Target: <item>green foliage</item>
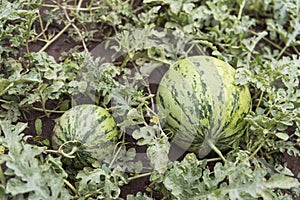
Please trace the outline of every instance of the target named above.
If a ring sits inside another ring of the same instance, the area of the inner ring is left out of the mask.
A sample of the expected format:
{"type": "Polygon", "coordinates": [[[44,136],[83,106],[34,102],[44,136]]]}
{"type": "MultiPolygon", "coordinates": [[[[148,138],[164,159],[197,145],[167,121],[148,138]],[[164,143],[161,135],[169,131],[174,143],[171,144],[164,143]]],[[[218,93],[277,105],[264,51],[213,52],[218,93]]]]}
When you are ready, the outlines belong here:
{"type": "Polygon", "coordinates": [[[102,168],[92,169],[88,168],[84,168],[83,170],[78,173],[77,177],[80,181],[78,183],[78,190],[79,196],[85,197],[85,199],[119,199],[120,192],[119,184],[127,184],[127,177],[124,177],[123,170],[117,167],[113,171],[103,164],[102,168]]]}
{"type": "Polygon", "coordinates": [[[40,147],[26,143],[26,138],[22,132],[28,124],[19,123],[13,126],[7,121],[1,121],[1,130],[2,134],[1,139],[1,145],[3,145],[8,153],[6,154],[1,154],[1,164],[5,163],[6,167],[4,174],[2,174],[1,188],[5,188],[5,193],[0,194],[7,197],[18,197],[20,200],[25,198],[24,194],[28,195],[27,199],[69,199],[70,195],[64,186],[63,178],[67,177],[67,174],[64,172],[60,158],[56,158],[50,155],[42,159],[42,153],[45,152],[45,147],[40,147]]]}
{"type": "Polygon", "coordinates": [[[0,199],[121,199],[122,186],[132,180],[150,175],[150,185],[148,190],[129,195],[125,199],[154,199],[153,193],[160,193],[167,199],[251,199],[255,198],[272,199],[290,199],[300,194],[299,183],[287,165],[279,158],[284,153],[296,158],[300,156],[300,92],[299,88],[300,66],[300,26],[299,22],[300,2],[292,0],[246,0],[211,0],[207,1],[185,0],[127,0],[79,1],[2,0],[0,4],[0,114],[1,124],[0,147],[0,162],[2,166],[0,173],[0,199]],[[181,161],[173,161],[168,158],[172,146],[162,127],[165,119],[156,113],[154,94],[150,84],[151,73],[155,70],[191,55],[212,55],[227,62],[237,70],[236,83],[240,85],[248,85],[252,95],[253,111],[245,118],[251,126],[237,148],[224,155],[227,161],[223,163],[218,159],[198,160],[193,154],[189,154],[181,161]],[[45,133],[44,119],[52,120],[74,105],[92,103],[107,108],[115,118],[120,132],[123,136],[115,150],[112,159],[108,165],[96,164],[92,167],[77,171],[68,170],[60,161],[64,155],[50,148],[47,137],[52,131],[45,133]],[[64,40],[72,44],[72,48],[54,57],[49,49],[64,40]],[[98,43],[105,44],[104,54],[91,58],[92,50],[98,43]],[[145,149],[143,157],[151,166],[147,166],[138,156],[137,145],[145,149]],[[27,128],[27,124],[34,127],[37,137],[26,136],[23,134],[35,135],[27,128]],[[108,62],[102,60],[111,55],[108,62]],[[142,174],[145,169],[151,172],[142,174]],[[130,138],[135,141],[126,141],[130,138]]]}
{"type": "Polygon", "coordinates": [[[167,136],[162,132],[162,133],[158,132],[160,131],[159,127],[156,125],[151,127],[151,126],[142,127],[141,129],[138,129],[133,132],[133,137],[138,140],[138,144],[141,145],[146,145],[148,146],[147,151],[147,155],[151,162],[151,164],[154,170],[160,173],[164,173],[167,169],[167,168],[169,161],[168,155],[170,146],[167,136]]]}
{"type": "MultiPolygon", "coordinates": [[[[25,5],[27,1],[25,0],[19,0],[12,3],[6,0],[1,1],[0,10],[0,52],[2,56],[0,57],[1,63],[6,61],[2,58],[7,58],[11,56],[17,56],[17,54],[21,52],[17,51],[25,46],[29,47],[28,46],[28,42],[36,33],[32,28],[32,24],[37,17],[38,10],[39,6],[35,6],[40,4],[40,0],[34,0],[29,4],[25,5]]],[[[27,48],[27,53],[29,53],[28,50],[27,48]]]]}
{"type": "Polygon", "coordinates": [[[258,198],[269,199],[273,199],[278,196],[273,191],[277,188],[282,188],[282,189],[299,186],[299,182],[292,177],[288,177],[282,174],[274,174],[267,178],[266,175],[268,174],[267,169],[263,168],[259,163],[249,161],[249,156],[244,152],[238,152],[234,160],[225,162],[225,164],[221,164],[220,162],[216,163],[213,170],[208,169],[204,162],[199,162],[194,154],[187,154],[185,158],[180,162],[175,162],[173,166],[166,174],[164,178],[163,183],[166,188],[170,193],[173,199],[251,199],[258,198]]]}
{"type": "Polygon", "coordinates": [[[147,196],[146,194],[141,194],[143,193],[139,192],[134,196],[135,195],[128,195],[126,199],[127,200],[152,200],[152,198],[147,196]]]}
{"type": "Polygon", "coordinates": [[[137,154],[135,148],[129,148],[127,151],[124,147],[120,147],[118,151],[119,151],[111,162],[109,167],[112,168],[118,168],[116,167],[122,168],[122,171],[125,172],[129,172],[133,174],[138,174],[142,172],[143,168],[143,164],[141,160],[136,161],[135,159],[137,154]]]}
{"type": "Polygon", "coordinates": [[[300,110],[299,106],[300,94],[298,89],[300,72],[300,61],[298,57],[295,56],[291,57],[284,57],[278,61],[276,60],[268,61],[257,59],[252,62],[254,62],[253,66],[257,66],[254,69],[244,68],[239,69],[238,83],[242,84],[246,82],[253,85],[256,89],[259,96],[255,101],[255,109],[247,119],[251,123],[250,131],[256,133],[250,137],[250,143],[248,143],[248,149],[254,149],[260,147],[267,148],[267,152],[278,151],[284,152],[287,151],[290,155],[299,156],[299,150],[290,144],[293,143],[297,146],[299,141],[299,119],[300,110]],[[293,133],[289,134],[285,132],[289,129],[294,129],[293,133]],[[262,136],[258,141],[257,138],[258,135],[262,136]]]}

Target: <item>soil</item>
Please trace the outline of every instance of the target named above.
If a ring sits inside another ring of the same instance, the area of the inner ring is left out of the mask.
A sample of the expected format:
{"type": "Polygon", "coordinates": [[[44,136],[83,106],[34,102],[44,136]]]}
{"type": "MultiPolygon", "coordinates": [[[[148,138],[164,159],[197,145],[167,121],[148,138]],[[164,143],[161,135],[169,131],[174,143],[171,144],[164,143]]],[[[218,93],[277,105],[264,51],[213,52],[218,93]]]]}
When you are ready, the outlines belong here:
{"type": "MultiPolygon", "coordinates": [[[[26,122],[28,122],[28,127],[25,132],[26,133],[32,135],[36,135],[35,131],[35,127],[34,123],[36,118],[41,118],[43,127],[42,134],[43,137],[50,139],[53,132],[52,130],[55,124],[54,120],[60,116],[59,114],[51,114],[50,117],[46,117],[44,113],[34,110],[29,110],[25,114],[26,118],[26,122]]],[[[61,56],[63,53],[71,51],[74,47],[78,44],[70,40],[67,36],[63,34],[52,44],[45,50],[48,54],[52,56],[58,61],[62,60],[61,56]]],[[[149,184],[149,177],[143,177],[130,182],[128,185],[123,186],[121,194],[121,197],[125,198],[129,194],[135,194],[140,191],[145,192],[149,184]]],[[[300,157],[293,157],[283,153],[282,160],[283,163],[287,163],[287,167],[297,176],[300,172],[300,157]]],[[[35,52],[39,51],[43,47],[43,43],[38,42],[30,44],[30,51],[35,52]]],[[[173,150],[169,157],[172,159],[176,159],[180,158],[179,154],[184,155],[184,153],[172,146],[173,150]]],[[[46,104],[47,109],[52,109],[56,107],[57,103],[56,101],[50,101],[46,104]]],[[[158,199],[162,198],[160,194],[151,194],[154,198],[158,199]]],[[[51,27],[55,33],[56,31],[57,33],[58,27],[51,27]]],[[[97,49],[93,51],[97,54],[102,51],[97,49]]],[[[90,47],[94,47],[98,44],[89,44],[90,47]]],[[[300,197],[294,199],[296,200],[300,200],[300,197]]],[[[36,105],[36,107],[40,107],[40,105],[36,105]]],[[[92,48],[89,50],[93,50],[92,48]]]]}

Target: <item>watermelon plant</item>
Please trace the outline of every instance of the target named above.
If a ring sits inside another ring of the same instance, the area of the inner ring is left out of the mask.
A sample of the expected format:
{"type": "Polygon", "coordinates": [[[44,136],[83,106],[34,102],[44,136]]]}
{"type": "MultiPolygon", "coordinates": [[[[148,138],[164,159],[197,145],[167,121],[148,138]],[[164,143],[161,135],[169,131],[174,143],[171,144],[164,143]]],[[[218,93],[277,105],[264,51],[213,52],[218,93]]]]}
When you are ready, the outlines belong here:
{"type": "Polygon", "coordinates": [[[64,160],[67,165],[77,168],[81,168],[85,166],[88,166],[96,161],[102,161],[112,156],[115,147],[118,139],[118,135],[116,123],[108,111],[101,107],[90,104],[85,104],[83,105],[78,105],[73,107],[64,113],[56,122],[54,129],[54,133],[52,137],[53,148],[56,149],[65,156],[64,160]]]}
{"type": "Polygon", "coordinates": [[[222,150],[227,149],[239,139],[244,132],[246,127],[245,118],[251,108],[251,98],[249,90],[246,86],[240,86],[235,84],[235,70],[228,64],[216,58],[207,56],[196,56],[183,59],[173,64],[170,68],[164,75],[159,85],[156,97],[157,102],[162,108],[166,115],[166,121],[165,128],[171,130],[174,143],[186,150],[198,153],[200,157],[207,155],[212,148],[219,153],[217,147],[222,150]]]}
{"type": "Polygon", "coordinates": [[[108,0],[98,1],[74,0],[54,1],[36,0],[0,0],[0,199],[92,200],[97,199],[138,200],[201,199],[205,200],[240,199],[300,199],[300,83],[300,1],[290,0],[203,0],[108,0]],[[219,155],[212,154],[205,156],[213,148],[219,155]]]}

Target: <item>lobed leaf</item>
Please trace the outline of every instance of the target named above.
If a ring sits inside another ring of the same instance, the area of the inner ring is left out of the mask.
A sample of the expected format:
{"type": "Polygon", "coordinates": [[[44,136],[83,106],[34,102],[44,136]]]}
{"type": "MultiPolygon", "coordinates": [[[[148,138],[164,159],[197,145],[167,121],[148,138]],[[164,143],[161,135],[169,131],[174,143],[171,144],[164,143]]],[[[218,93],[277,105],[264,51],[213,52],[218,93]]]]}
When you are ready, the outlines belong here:
{"type": "Polygon", "coordinates": [[[8,159],[5,163],[7,167],[5,174],[12,177],[8,179],[6,187],[6,193],[12,197],[17,196],[27,195],[29,199],[69,199],[70,195],[64,185],[63,179],[66,175],[61,166],[58,172],[53,165],[54,160],[57,166],[62,165],[59,160],[52,158],[50,154],[44,161],[40,159],[46,147],[40,147],[30,144],[26,144],[22,132],[28,125],[24,123],[18,123],[14,126],[7,121],[1,121],[1,129],[4,135],[3,144],[8,149],[8,159]]]}

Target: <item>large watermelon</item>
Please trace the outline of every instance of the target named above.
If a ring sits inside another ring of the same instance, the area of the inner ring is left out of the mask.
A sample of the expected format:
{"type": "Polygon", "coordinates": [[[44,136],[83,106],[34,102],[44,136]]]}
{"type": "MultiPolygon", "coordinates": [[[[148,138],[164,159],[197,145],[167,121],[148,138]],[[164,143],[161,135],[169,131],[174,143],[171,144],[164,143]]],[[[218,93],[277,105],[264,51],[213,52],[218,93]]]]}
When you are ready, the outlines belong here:
{"type": "Polygon", "coordinates": [[[76,147],[75,158],[73,159],[64,158],[63,160],[65,164],[71,165],[76,168],[80,168],[91,164],[97,160],[101,162],[105,158],[111,155],[118,139],[118,134],[116,124],[110,113],[103,108],[95,105],[86,104],[72,107],[72,108],[64,113],[56,122],[54,129],[54,134],[52,138],[52,144],[54,149],[58,149],[61,148],[66,153],[71,152],[74,147],[76,147]]]}
{"type": "Polygon", "coordinates": [[[246,86],[239,86],[235,84],[235,70],[228,64],[213,57],[205,56],[194,56],[179,61],[173,64],[164,75],[159,85],[156,97],[156,103],[165,111],[166,120],[164,127],[173,133],[172,141],[185,150],[196,152],[202,157],[208,154],[212,147],[212,145],[220,150],[228,149],[243,134],[246,124],[244,119],[251,107],[251,98],[249,90],[246,86]]]}

